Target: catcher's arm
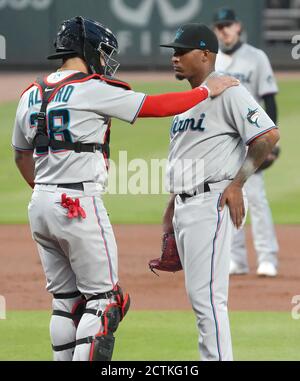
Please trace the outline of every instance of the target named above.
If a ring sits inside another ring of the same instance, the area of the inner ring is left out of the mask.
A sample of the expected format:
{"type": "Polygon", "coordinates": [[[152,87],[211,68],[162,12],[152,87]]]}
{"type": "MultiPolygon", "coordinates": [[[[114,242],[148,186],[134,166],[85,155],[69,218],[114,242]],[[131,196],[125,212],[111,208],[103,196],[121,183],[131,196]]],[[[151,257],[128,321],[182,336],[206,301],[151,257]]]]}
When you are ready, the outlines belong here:
{"type": "Polygon", "coordinates": [[[235,78],[227,76],[222,76],[220,77],[213,77],[208,79],[205,86],[200,86],[188,91],[146,96],[143,104],[138,114],[138,118],[151,117],[162,117],[176,115],[186,111],[209,97],[216,97],[229,87],[238,86],[240,82],[235,78]]]}
{"type": "Polygon", "coordinates": [[[15,162],[21,174],[26,181],[30,186],[32,188],[34,188],[34,167],[33,152],[31,151],[23,151],[15,150],[15,162]]]}

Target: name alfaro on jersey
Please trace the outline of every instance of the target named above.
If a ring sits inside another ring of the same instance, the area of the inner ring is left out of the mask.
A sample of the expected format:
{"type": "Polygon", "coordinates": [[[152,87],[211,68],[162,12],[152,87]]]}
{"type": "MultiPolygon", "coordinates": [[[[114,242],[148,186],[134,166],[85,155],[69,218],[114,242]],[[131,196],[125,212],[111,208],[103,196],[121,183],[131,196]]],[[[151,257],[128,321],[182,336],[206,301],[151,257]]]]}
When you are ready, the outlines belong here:
{"type": "MultiPolygon", "coordinates": [[[[50,102],[64,102],[64,103],[68,102],[72,94],[74,89],[74,85],[69,85],[64,87],[63,87],[59,90],[55,96],[50,102]]],[[[40,104],[41,100],[40,93],[38,88],[35,88],[37,89],[31,91],[29,95],[28,102],[28,108],[36,104],[40,104]]]]}

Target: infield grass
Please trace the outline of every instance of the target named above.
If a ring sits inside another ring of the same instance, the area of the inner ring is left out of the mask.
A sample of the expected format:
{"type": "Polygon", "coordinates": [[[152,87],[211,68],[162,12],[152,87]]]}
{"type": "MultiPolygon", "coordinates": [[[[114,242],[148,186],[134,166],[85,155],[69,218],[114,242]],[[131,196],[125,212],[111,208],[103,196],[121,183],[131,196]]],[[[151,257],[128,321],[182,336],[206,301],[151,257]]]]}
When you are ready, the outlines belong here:
{"type": "MultiPolygon", "coordinates": [[[[120,325],[116,335],[116,342],[113,360],[198,360],[197,337],[194,314],[188,311],[131,311],[120,325]]],[[[299,320],[293,320],[289,312],[232,312],[230,316],[235,360],[300,360],[299,342],[300,338],[299,320]]],[[[51,312],[45,311],[9,311],[6,320],[0,320],[0,360],[52,360],[48,326],[51,312]]]]}
{"type": "MultiPolygon", "coordinates": [[[[283,80],[279,82],[280,92],[278,96],[279,124],[281,131],[281,140],[282,154],[280,159],[265,175],[268,196],[272,209],[275,223],[282,224],[300,224],[300,177],[298,173],[299,151],[299,144],[300,138],[298,96],[300,80],[283,80]]],[[[31,191],[21,178],[14,165],[12,151],[10,146],[12,129],[16,107],[16,102],[0,104],[0,185],[0,223],[27,223],[27,206],[31,191]]],[[[170,124],[171,118],[151,119],[139,119],[134,126],[115,120],[113,122],[111,151],[113,160],[118,164],[119,151],[128,151],[128,161],[137,158],[141,158],[149,162],[151,158],[163,159],[167,156],[170,124]]],[[[136,195],[120,194],[118,195],[105,195],[105,203],[113,223],[160,223],[163,209],[167,199],[167,195],[136,195]]],[[[155,93],[171,91],[177,91],[188,88],[187,84],[175,82],[168,82],[134,83],[133,88],[137,91],[143,91],[149,93],[155,93]]],[[[139,167],[135,167],[128,174],[129,178],[138,172],[139,167]]]]}

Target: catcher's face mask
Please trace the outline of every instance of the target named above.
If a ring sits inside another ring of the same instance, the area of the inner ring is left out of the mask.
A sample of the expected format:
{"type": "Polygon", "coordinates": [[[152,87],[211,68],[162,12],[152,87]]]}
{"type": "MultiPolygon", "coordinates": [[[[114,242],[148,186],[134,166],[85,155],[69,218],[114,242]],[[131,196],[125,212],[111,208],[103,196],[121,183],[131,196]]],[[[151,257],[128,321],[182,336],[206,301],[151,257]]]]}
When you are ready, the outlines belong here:
{"type": "Polygon", "coordinates": [[[83,55],[91,73],[103,74],[113,76],[118,68],[120,64],[115,60],[112,57],[118,48],[118,44],[116,38],[110,30],[102,25],[94,21],[78,17],[80,21],[82,29],[82,33],[83,55]],[[102,57],[104,64],[100,61],[102,57]]]}
{"type": "Polygon", "coordinates": [[[114,55],[118,53],[117,49],[114,47],[110,45],[103,42],[101,42],[99,46],[98,50],[104,61],[104,74],[110,76],[114,76],[116,72],[120,65],[118,61],[113,58],[114,55]]]}

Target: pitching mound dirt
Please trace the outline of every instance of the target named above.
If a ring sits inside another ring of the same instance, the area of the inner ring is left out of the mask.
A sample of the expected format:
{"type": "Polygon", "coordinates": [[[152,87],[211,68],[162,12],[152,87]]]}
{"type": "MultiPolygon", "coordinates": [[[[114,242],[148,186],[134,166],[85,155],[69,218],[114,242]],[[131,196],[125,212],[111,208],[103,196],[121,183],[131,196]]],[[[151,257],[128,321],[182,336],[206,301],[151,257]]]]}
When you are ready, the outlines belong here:
{"type": "MultiPolygon", "coordinates": [[[[158,277],[148,270],[148,260],[160,254],[161,226],[137,225],[118,225],[114,227],[119,249],[119,271],[121,284],[131,295],[133,309],[156,309],[173,310],[190,309],[184,286],[183,271],[175,274],[163,273],[158,277]]],[[[276,226],[280,245],[280,265],[278,278],[258,278],[255,273],[256,269],[256,259],[251,241],[249,228],[247,228],[247,236],[251,271],[249,275],[231,277],[229,308],[233,310],[259,310],[290,311],[292,296],[300,294],[300,257],[298,251],[300,244],[300,226],[276,226]]],[[[45,290],[45,280],[35,244],[32,240],[28,225],[18,226],[0,226],[0,294],[6,298],[7,308],[15,310],[49,309],[51,305],[51,298],[45,290]]]]}

